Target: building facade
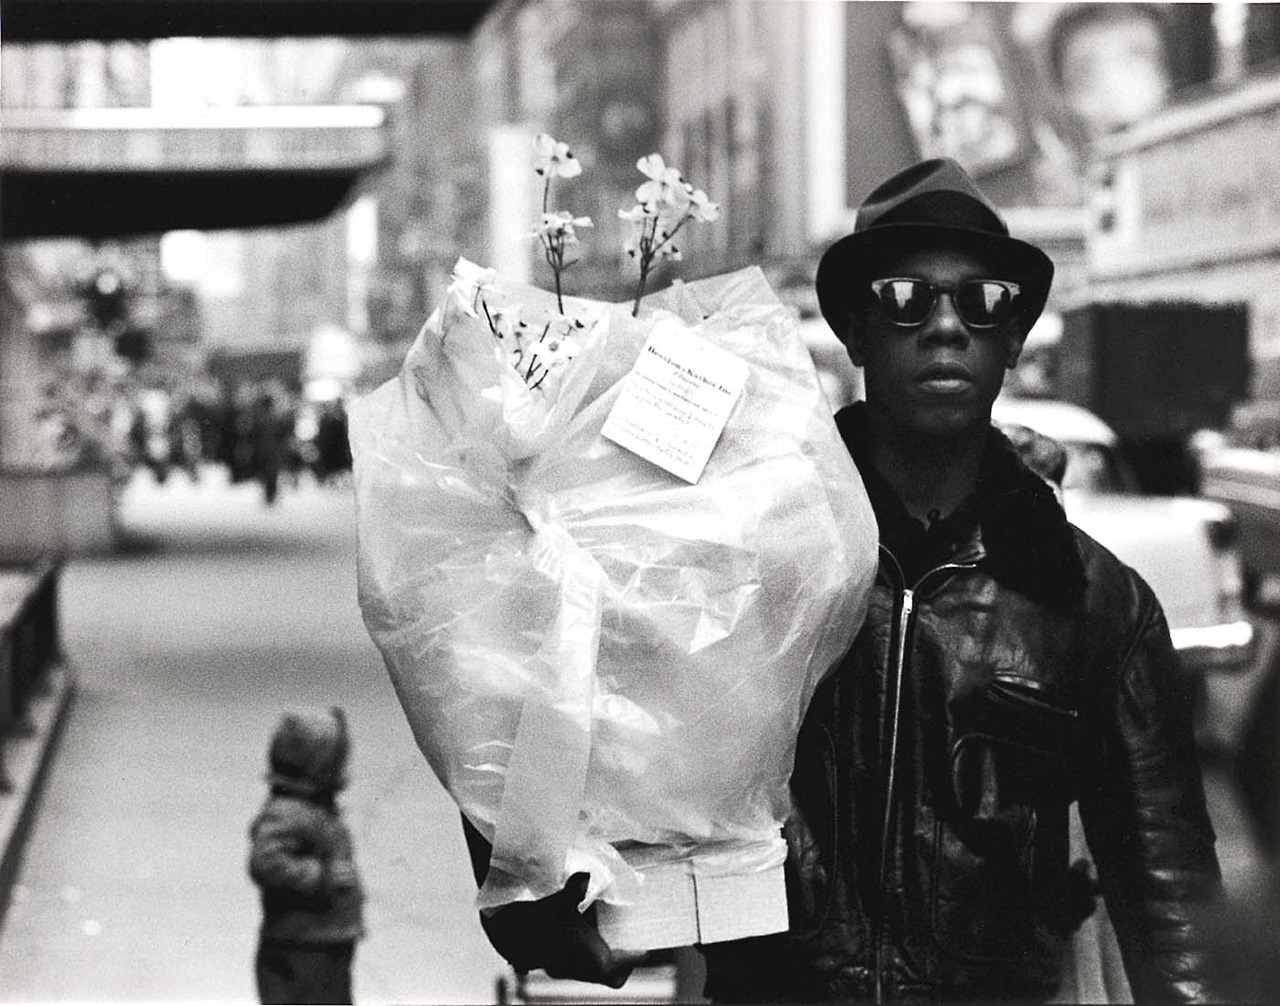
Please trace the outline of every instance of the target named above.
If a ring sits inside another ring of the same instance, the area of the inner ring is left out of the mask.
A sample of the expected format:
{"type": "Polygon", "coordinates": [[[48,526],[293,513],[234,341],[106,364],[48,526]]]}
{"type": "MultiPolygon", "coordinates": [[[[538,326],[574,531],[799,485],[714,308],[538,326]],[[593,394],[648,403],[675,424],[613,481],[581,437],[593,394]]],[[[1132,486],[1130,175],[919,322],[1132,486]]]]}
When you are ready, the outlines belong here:
{"type": "Polygon", "coordinates": [[[1059,263],[1057,297],[1083,283],[1085,187],[1080,138],[1062,118],[1036,54],[1044,47],[1045,26],[1020,24],[1023,4],[861,4],[822,0],[802,4],[659,1],[666,47],[665,147],[709,181],[707,190],[722,201],[723,222],[688,241],[698,269],[708,273],[757,263],[805,317],[817,314],[810,286],[818,257],[829,242],[852,228],[857,206],[878,181],[920,157],[945,155],[959,158],[1008,215],[1019,236],[1045,244],[1059,263]]]}
{"type": "MultiPolygon", "coordinates": [[[[201,273],[194,279],[202,306],[204,347],[211,353],[240,354],[286,350],[302,352],[313,332],[330,325],[348,327],[347,218],[339,214],[319,222],[279,228],[206,232],[197,239],[204,245],[201,273]]],[[[192,110],[253,105],[300,106],[336,103],[349,43],[334,39],[280,40],[182,39],[155,42],[155,100],[158,106],[192,110]]]]}
{"type": "MultiPolygon", "coordinates": [[[[117,382],[127,368],[115,350],[115,339],[123,333],[94,326],[85,306],[85,293],[99,272],[108,272],[126,285],[130,307],[130,323],[137,329],[153,329],[161,316],[163,293],[158,241],[149,239],[92,244],[76,239],[0,241],[0,471],[31,473],[100,464],[109,444],[100,442],[110,434],[98,419],[82,411],[63,418],[76,423],[73,436],[56,414],[68,412],[69,400],[117,382]]],[[[142,43],[7,44],[0,60],[0,109],[81,109],[146,107],[151,97],[149,51],[142,43]]]]}
{"type": "MultiPolygon", "coordinates": [[[[1249,398],[1280,401],[1280,204],[1277,200],[1275,152],[1280,146],[1280,5],[1221,3],[1161,6],[1126,5],[1150,17],[1179,15],[1162,23],[1163,66],[1169,77],[1166,100],[1095,138],[1090,150],[1087,282],[1087,297],[1103,304],[1243,307],[1248,316],[1249,398]]],[[[1213,341],[1215,332],[1203,331],[1203,340],[1213,341]]]]}
{"type": "Polygon", "coordinates": [[[1280,174],[1275,157],[1280,145],[1280,74],[1267,74],[1170,109],[1098,145],[1098,164],[1103,196],[1091,221],[1089,270],[1092,288],[1098,299],[1131,303],[1170,301],[1246,305],[1248,312],[1253,397],[1280,401],[1280,174]]]}
{"type": "Polygon", "coordinates": [[[543,131],[568,144],[584,168],[577,178],[554,181],[550,208],[592,218],[593,227],[580,233],[576,264],[566,274],[567,292],[604,299],[626,299],[633,293],[637,267],[622,253],[627,231],[617,212],[634,205],[634,190],[645,180],[636,169],[637,160],[660,149],[663,76],[662,38],[649,0],[619,0],[605,4],[584,0],[500,3],[478,28],[470,46],[476,70],[476,106],[470,129],[481,139],[486,170],[485,262],[512,277],[549,287],[553,278],[536,241],[527,238],[542,209],[543,182],[534,172],[533,139],[543,131]]]}

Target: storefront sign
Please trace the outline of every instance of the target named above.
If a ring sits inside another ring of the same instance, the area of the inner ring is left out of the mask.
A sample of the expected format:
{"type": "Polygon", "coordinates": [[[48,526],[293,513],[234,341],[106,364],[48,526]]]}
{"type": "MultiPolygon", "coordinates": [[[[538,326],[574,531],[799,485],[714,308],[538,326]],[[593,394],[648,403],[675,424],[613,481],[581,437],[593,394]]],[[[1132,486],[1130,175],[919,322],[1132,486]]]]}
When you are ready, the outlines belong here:
{"type": "Polygon", "coordinates": [[[1111,275],[1160,273],[1280,254],[1280,161],[1276,156],[1280,125],[1279,103],[1168,135],[1156,142],[1119,149],[1109,157],[1115,182],[1114,224],[1091,240],[1095,273],[1103,278],[1111,275]]]}

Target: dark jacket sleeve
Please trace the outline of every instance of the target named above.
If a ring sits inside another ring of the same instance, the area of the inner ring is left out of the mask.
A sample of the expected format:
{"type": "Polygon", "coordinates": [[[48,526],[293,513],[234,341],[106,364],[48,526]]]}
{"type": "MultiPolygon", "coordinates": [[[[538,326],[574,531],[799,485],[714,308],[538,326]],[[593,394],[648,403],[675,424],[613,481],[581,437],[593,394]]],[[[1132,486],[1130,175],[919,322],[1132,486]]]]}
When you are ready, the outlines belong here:
{"type": "Polygon", "coordinates": [[[1136,631],[1117,668],[1114,687],[1103,689],[1106,698],[1093,714],[1095,764],[1090,784],[1080,798],[1081,817],[1135,1001],[1199,1001],[1211,997],[1206,981],[1206,933],[1202,932],[1206,904],[1219,897],[1221,882],[1191,723],[1192,688],[1180,667],[1163,613],[1147,585],[1131,572],[1129,603],[1136,631]]]}
{"type": "Polygon", "coordinates": [[[492,846],[464,815],[461,819],[470,860],[477,886],[482,886],[487,876],[490,858],[492,853],[492,846]]]}
{"type": "Polygon", "coordinates": [[[309,834],[304,816],[273,803],[262,812],[252,826],[249,871],[251,878],[263,889],[285,890],[304,895],[316,895],[323,890],[325,879],[325,866],[317,851],[317,844],[309,834]]]}

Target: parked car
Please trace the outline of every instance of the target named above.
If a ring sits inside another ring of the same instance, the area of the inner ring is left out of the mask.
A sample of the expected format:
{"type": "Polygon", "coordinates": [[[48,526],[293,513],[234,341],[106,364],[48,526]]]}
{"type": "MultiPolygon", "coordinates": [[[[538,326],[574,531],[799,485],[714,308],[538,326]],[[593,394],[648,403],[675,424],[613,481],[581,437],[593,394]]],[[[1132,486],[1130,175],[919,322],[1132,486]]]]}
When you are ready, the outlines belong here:
{"type": "Polygon", "coordinates": [[[1201,431],[1193,441],[1198,465],[1200,494],[1229,506],[1240,524],[1241,548],[1244,564],[1245,600],[1252,608],[1261,605],[1263,582],[1280,574],[1280,402],[1256,401],[1237,406],[1226,429],[1201,431]]]}
{"type": "Polygon", "coordinates": [[[998,425],[1019,424],[1052,438],[1065,447],[1068,460],[1062,486],[1064,505],[1071,521],[1136,569],[1153,588],[1168,617],[1175,645],[1189,669],[1200,671],[1242,670],[1253,658],[1254,628],[1245,611],[1238,523],[1230,509],[1221,503],[1194,497],[1142,495],[1118,448],[1116,434],[1100,418],[1084,408],[1060,401],[1001,397],[992,412],[998,425]]]}
{"type": "Polygon", "coordinates": [[[1119,450],[1116,433],[1104,422],[1085,408],[1060,401],[1001,397],[992,412],[997,425],[1021,425],[1058,441],[1068,453],[1062,485],[1063,502],[1070,520],[1139,572],[1150,585],[1163,605],[1184,669],[1198,676],[1202,693],[1197,716],[1197,731],[1203,743],[1218,746],[1234,744],[1234,730],[1212,712],[1220,704],[1212,693],[1223,688],[1238,690],[1231,682],[1250,671],[1255,663],[1256,633],[1245,609],[1238,523],[1231,509],[1219,502],[1193,497],[1143,495],[1119,450]]]}

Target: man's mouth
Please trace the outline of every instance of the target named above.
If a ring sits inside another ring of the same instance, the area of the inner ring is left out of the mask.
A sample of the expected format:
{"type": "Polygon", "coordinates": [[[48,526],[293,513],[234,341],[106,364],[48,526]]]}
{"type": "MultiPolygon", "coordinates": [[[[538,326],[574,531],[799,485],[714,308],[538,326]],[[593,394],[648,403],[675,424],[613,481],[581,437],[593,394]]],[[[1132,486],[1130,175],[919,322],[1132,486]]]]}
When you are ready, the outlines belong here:
{"type": "Polygon", "coordinates": [[[974,384],[972,374],[964,367],[957,365],[937,364],[922,369],[915,378],[915,383],[924,391],[936,394],[954,394],[966,391],[974,384]]]}

